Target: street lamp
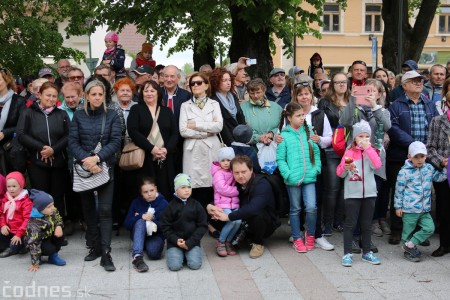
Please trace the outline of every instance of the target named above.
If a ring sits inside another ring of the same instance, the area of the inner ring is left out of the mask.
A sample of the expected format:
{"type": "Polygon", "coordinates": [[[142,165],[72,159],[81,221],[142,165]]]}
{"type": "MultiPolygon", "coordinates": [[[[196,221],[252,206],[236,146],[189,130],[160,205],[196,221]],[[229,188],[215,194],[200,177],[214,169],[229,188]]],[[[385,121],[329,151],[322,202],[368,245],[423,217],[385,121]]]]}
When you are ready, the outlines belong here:
{"type": "Polygon", "coordinates": [[[91,31],[93,23],[93,19],[90,17],[89,16],[86,20],[86,24],[88,27],[89,53],[89,57],[90,58],[86,59],[86,65],[87,65],[90,72],[90,75],[92,75],[96,65],[98,61],[98,58],[92,58],[91,39],[91,31]]]}

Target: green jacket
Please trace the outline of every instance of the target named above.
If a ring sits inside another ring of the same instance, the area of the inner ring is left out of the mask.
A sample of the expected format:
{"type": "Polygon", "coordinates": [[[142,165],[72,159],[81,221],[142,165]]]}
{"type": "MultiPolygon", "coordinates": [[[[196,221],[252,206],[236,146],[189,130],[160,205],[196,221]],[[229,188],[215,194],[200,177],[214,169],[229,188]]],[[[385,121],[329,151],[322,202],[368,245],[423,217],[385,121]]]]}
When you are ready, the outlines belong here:
{"type": "MultiPolygon", "coordinates": [[[[279,170],[287,185],[294,186],[316,182],[317,175],[321,173],[321,169],[320,150],[317,144],[310,140],[308,141],[304,125],[297,130],[287,125],[281,134],[283,141],[277,146],[277,162],[279,170]],[[308,143],[312,145],[315,163],[313,165],[310,159],[310,155],[308,143]]],[[[313,132],[311,128],[309,132],[313,132]]]]}
{"type": "Polygon", "coordinates": [[[260,135],[265,134],[269,132],[273,132],[274,136],[278,133],[278,126],[281,117],[282,109],[277,103],[270,101],[266,104],[267,106],[262,107],[252,104],[251,101],[247,101],[240,104],[245,117],[247,124],[252,128],[253,132],[253,139],[251,144],[256,144],[258,141],[260,135]]]}

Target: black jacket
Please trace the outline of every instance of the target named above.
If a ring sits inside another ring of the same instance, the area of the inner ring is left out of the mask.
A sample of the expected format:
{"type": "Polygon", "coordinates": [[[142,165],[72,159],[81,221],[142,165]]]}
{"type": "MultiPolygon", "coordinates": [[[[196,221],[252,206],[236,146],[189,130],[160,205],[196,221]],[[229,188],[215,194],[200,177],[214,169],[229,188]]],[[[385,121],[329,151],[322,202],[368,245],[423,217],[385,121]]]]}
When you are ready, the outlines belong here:
{"type": "Polygon", "coordinates": [[[35,102],[28,108],[21,115],[16,128],[19,141],[28,151],[31,162],[37,165],[47,167],[67,167],[67,162],[66,147],[68,142],[69,126],[70,121],[66,112],[56,108],[48,115],[42,112],[37,103],[35,102]],[[43,161],[40,152],[45,145],[52,147],[54,151],[54,159],[47,162],[43,161]]]}
{"type": "Polygon", "coordinates": [[[18,122],[20,115],[26,108],[26,102],[24,98],[17,94],[14,94],[12,97],[10,106],[6,122],[2,131],[5,137],[0,141],[1,146],[7,142],[12,139],[14,134],[16,131],[16,126],[18,122]]]}
{"type": "Polygon", "coordinates": [[[100,158],[101,162],[106,161],[110,166],[116,163],[116,158],[115,153],[119,151],[121,146],[121,124],[120,119],[116,111],[108,109],[105,113],[102,107],[98,109],[94,110],[87,109],[87,114],[84,109],[75,111],[71,124],[69,134],[69,148],[75,159],[79,161],[91,155],[91,153],[95,148],[100,139],[101,133],[103,115],[106,113],[106,122],[104,132],[101,141],[102,148],[97,154],[100,158]]]}
{"type": "Polygon", "coordinates": [[[224,143],[229,147],[234,140],[233,133],[233,129],[237,126],[242,124],[242,126],[246,124],[244,115],[237,97],[233,93],[233,96],[237,110],[236,119],[234,119],[230,113],[225,107],[217,96],[218,95],[214,95],[211,99],[215,100],[219,103],[223,120],[223,128],[220,134],[222,138],[224,143]]]}
{"type": "Polygon", "coordinates": [[[328,98],[323,98],[319,101],[318,105],[318,109],[323,111],[327,116],[331,126],[332,130],[335,130],[339,124],[340,112],[339,108],[334,104],[330,101],[332,100],[328,98]]]}
{"type": "Polygon", "coordinates": [[[160,216],[160,223],[163,233],[167,240],[167,248],[177,247],[177,239],[184,239],[189,250],[196,246],[200,246],[201,239],[207,230],[207,216],[205,211],[199,202],[192,198],[188,198],[186,202],[184,202],[180,199],[174,196],[160,216]]]}

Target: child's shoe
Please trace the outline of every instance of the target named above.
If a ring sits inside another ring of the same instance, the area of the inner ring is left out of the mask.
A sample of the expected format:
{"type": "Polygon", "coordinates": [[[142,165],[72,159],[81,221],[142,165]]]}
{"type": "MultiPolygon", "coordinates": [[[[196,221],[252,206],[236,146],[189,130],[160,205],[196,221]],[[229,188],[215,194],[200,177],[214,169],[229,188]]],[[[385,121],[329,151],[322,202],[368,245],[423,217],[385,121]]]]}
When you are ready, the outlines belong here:
{"type": "Polygon", "coordinates": [[[232,256],[237,254],[236,251],[233,246],[230,242],[226,242],[225,245],[227,255],[228,255],[232,256]]]}
{"type": "Polygon", "coordinates": [[[420,257],[417,257],[406,251],[404,253],[404,258],[409,261],[414,262],[418,262],[420,261],[420,257]]]}
{"type": "Polygon", "coordinates": [[[349,253],[345,255],[344,255],[342,259],[342,265],[346,267],[351,267],[353,262],[352,255],[353,254],[349,253]]]}
{"type": "Polygon", "coordinates": [[[149,268],[148,267],[146,263],[145,263],[142,255],[139,255],[135,257],[132,262],[133,266],[136,270],[136,271],[140,273],[143,272],[147,272],[149,268]]]}
{"type": "Polygon", "coordinates": [[[295,250],[296,251],[300,253],[306,253],[307,251],[307,249],[301,238],[299,238],[293,242],[293,247],[295,250]]]}
{"type": "Polygon", "coordinates": [[[374,255],[372,251],[371,251],[367,253],[362,255],[362,260],[366,262],[370,263],[374,265],[378,265],[381,264],[381,260],[377,257],[374,255]]]}
{"type": "Polygon", "coordinates": [[[305,236],[306,236],[305,240],[306,242],[305,244],[307,251],[311,251],[314,250],[314,244],[315,240],[314,235],[310,236],[306,230],[305,232],[305,236]]]}
{"type": "Polygon", "coordinates": [[[54,253],[48,257],[48,263],[51,264],[59,266],[63,266],[66,265],[66,261],[62,259],[62,258],[58,256],[58,252],[56,252],[54,253]]]}
{"type": "Polygon", "coordinates": [[[405,243],[404,245],[403,243],[402,248],[405,252],[407,252],[413,256],[416,257],[420,258],[422,254],[418,249],[417,246],[412,247],[414,248],[409,248],[405,243]]]}
{"type": "Polygon", "coordinates": [[[227,253],[225,243],[220,243],[222,242],[218,241],[216,243],[216,252],[218,256],[225,257],[227,256],[227,253]]]}

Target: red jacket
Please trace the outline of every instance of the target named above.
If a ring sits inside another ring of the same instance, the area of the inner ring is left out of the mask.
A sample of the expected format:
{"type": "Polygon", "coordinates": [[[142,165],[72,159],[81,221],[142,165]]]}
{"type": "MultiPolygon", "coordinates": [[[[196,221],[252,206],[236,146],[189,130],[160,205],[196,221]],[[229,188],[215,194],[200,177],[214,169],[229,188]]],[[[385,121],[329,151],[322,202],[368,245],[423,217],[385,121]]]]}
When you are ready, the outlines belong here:
{"type": "Polygon", "coordinates": [[[0,215],[0,228],[6,225],[10,228],[10,232],[22,239],[25,234],[27,226],[30,216],[33,205],[32,201],[29,199],[28,194],[16,201],[16,209],[14,213],[13,218],[10,220],[7,219],[7,212],[4,212],[4,207],[8,199],[6,193],[1,202],[0,215]]]}

